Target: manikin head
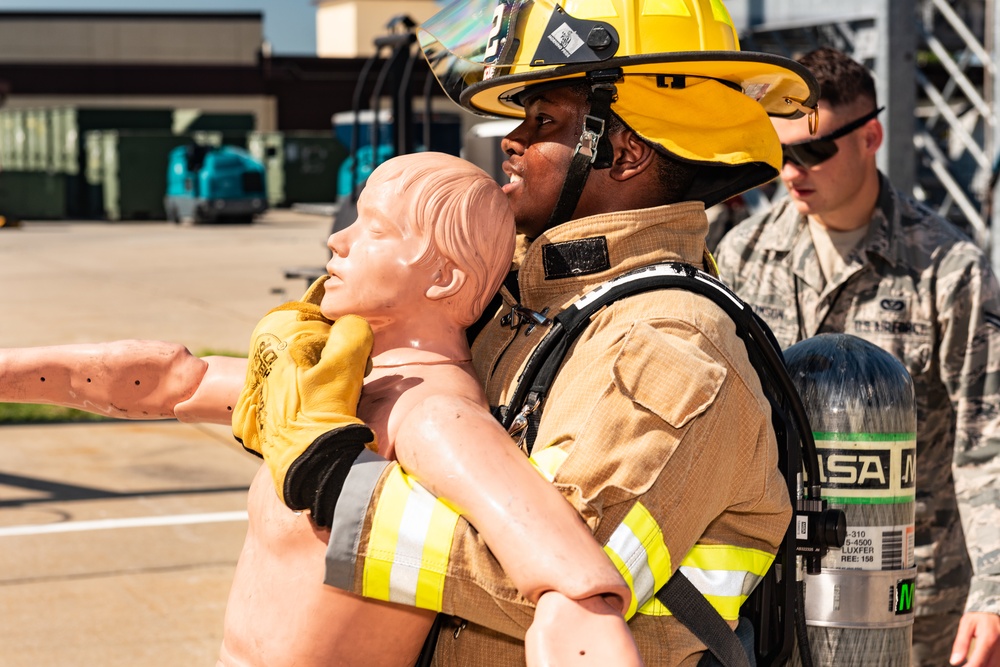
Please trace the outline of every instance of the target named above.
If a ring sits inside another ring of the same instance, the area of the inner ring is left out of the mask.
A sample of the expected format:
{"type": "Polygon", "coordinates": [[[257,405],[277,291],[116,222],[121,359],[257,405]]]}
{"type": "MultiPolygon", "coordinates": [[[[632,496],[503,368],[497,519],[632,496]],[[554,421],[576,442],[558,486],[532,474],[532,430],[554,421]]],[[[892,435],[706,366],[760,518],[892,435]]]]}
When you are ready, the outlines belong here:
{"type": "Polygon", "coordinates": [[[816,77],[821,87],[819,106],[820,125],[816,136],[810,135],[808,119],[786,120],[773,119],[773,124],[783,146],[784,158],[781,177],[800,214],[811,216],[824,226],[837,231],[848,231],[867,224],[878,195],[878,178],[876,154],[883,140],[883,128],[876,117],[878,108],[874,81],[868,70],[845,53],[829,48],[821,48],[810,52],[799,59],[816,77]]]}
{"type": "Polygon", "coordinates": [[[487,173],[463,159],[440,153],[418,153],[393,158],[379,166],[371,175],[358,200],[358,217],[355,223],[331,236],[328,243],[333,255],[327,266],[330,276],[320,308],[331,320],[349,312],[367,318],[376,332],[390,323],[404,324],[424,318],[447,318],[464,329],[477,320],[509,270],[514,244],[514,218],[500,186],[487,173]]]}

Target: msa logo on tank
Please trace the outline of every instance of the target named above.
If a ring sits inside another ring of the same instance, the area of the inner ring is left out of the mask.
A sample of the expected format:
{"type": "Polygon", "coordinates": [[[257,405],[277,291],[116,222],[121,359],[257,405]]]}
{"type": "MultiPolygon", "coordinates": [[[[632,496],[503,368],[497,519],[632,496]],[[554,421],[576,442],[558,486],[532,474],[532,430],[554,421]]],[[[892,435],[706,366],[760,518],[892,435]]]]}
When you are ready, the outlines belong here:
{"type": "MultiPolygon", "coordinates": [[[[866,434],[852,433],[815,433],[819,459],[822,494],[830,503],[853,507],[867,518],[856,516],[854,521],[849,522],[845,542],[841,550],[833,550],[823,559],[823,566],[847,570],[887,571],[908,569],[914,566],[914,528],[910,521],[903,521],[904,510],[912,511],[915,494],[916,454],[915,433],[866,434]]],[[[893,596],[894,601],[906,601],[908,593],[897,586],[893,596]]]]}
{"type": "Polygon", "coordinates": [[[896,615],[912,614],[914,609],[915,587],[915,578],[899,579],[895,584],[894,593],[890,601],[889,610],[896,615]]]}
{"type": "Polygon", "coordinates": [[[834,502],[846,502],[892,503],[912,500],[914,496],[916,464],[916,450],[914,434],[887,434],[815,433],[820,466],[820,483],[825,492],[823,496],[834,502]]]}

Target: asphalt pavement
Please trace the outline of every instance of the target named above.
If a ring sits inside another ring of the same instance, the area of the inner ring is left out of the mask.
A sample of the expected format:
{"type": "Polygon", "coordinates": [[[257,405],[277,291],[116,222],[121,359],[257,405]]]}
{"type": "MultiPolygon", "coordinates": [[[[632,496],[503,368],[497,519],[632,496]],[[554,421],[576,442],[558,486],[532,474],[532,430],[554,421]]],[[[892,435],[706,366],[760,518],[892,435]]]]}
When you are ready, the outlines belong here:
{"type": "MultiPolygon", "coordinates": [[[[0,667],[160,667],[214,665],[217,656],[228,589],[245,532],[246,490],[259,461],[241,450],[228,428],[166,421],[0,427],[0,667]]],[[[277,210],[251,225],[178,226],[169,223],[27,222],[16,228],[0,228],[0,348],[145,338],[182,342],[196,353],[244,353],[255,322],[269,308],[302,292],[304,280],[284,278],[285,268],[323,265],[330,218],[277,210]]]]}

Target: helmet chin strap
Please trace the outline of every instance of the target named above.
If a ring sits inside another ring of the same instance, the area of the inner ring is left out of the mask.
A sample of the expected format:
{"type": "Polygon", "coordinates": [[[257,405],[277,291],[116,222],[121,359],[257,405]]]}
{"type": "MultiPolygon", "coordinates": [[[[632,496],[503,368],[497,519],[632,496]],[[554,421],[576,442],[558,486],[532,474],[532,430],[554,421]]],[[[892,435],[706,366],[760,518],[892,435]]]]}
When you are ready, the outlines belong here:
{"type": "Polygon", "coordinates": [[[613,156],[610,141],[602,141],[611,112],[611,105],[616,98],[617,90],[615,83],[624,75],[620,68],[588,72],[587,80],[590,85],[590,108],[588,114],[584,116],[583,128],[556,205],[551,214],[547,229],[570,220],[579,202],[591,168],[604,169],[611,167],[613,156]]]}

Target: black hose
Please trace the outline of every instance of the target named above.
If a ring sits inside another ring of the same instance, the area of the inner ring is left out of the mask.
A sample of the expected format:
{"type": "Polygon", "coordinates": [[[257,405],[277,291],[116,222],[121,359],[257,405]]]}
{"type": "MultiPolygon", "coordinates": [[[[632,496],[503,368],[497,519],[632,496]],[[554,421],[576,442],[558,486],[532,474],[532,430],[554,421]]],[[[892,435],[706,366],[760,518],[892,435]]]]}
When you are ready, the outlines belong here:
{"type": "Polygon", "coordinates": [[[381,49],[377,46],[374,54],[366,60],[360,73],[353,95],[352,104],[353,120],[351,134],[350,154],[352,159],[351,172],[351,185],[350,200],[352,204],[356,204],[358,197],[357,188],[360,134],[360,110],[364,87],[373,68],[380,56],[381,49]]]}
{"type": "Polygon", "coordinates": [[[801,663],[803,667],[813,667],[813,660],[811,652],[809,648],[809,641],[804,608],[805,592],[805,581],[796,581],[797,593],[795,597],[794,622],[801,663]]]}
{"type": "Polygon", "coordinates": [[[414,667],[430,667],[432,663],[437,643],[446,615],[442,613],[438,613],[426,638],[414,667]]]}

